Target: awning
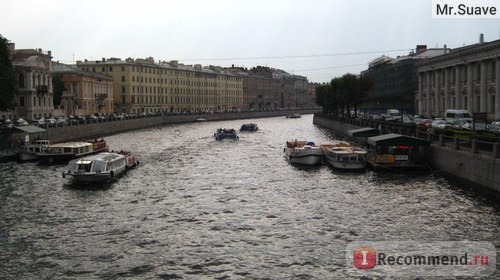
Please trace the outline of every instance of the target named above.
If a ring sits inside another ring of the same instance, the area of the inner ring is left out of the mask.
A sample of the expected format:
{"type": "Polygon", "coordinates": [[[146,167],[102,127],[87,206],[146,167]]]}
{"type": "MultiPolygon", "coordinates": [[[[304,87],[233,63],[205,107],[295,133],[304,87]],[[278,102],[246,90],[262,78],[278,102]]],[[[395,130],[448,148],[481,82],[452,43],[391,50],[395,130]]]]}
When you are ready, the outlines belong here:
{"type": "Polygon", "coordinates": [[[398,134],[386,134],[384,135],[376,136],[368,138],[367,141],[368,144],[374,146],[429,146],[430,142],[426,140],[421,139],[402,135],[398,134]]]}
{"type": "Polygon", "coordinates": [[[376,136],[380,134],[379,130],[374,128],[366,127],[367,128],[362,128],[350,130],[347,131],[348,135],[354,137],[369,137],[376,136]]]}
{"type": "Polygon", "coordinates": [[[14,128],[30,134],[35,133],[41,133],[46,132],[46,130],[37,126],[28,125],[26,126],[15,126],[14,128]]]}

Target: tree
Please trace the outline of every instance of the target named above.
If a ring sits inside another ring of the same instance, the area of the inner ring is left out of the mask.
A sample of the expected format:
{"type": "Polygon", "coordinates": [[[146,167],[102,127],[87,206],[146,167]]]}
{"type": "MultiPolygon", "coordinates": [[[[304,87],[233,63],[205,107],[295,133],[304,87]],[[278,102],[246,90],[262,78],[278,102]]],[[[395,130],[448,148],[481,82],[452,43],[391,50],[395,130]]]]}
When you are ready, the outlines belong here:
{"type": "Polygon", "coordinates": [[[15,108],[15,104],[16,80],[14,72],[10,58],[8,47],[8,40],[1,35],[0,36],[0,111],[6,111],[15,108]]]}
{"type": "Polygon", "coordinates": [[[53,98],[54,106],[59,106],[61,102],[61,98],[64,92],[67,90],[65,84],[63,80],[62,82],[62,74],[54,74],[52,77],[53,88],[53,92],[54,96],[53,98]]]}

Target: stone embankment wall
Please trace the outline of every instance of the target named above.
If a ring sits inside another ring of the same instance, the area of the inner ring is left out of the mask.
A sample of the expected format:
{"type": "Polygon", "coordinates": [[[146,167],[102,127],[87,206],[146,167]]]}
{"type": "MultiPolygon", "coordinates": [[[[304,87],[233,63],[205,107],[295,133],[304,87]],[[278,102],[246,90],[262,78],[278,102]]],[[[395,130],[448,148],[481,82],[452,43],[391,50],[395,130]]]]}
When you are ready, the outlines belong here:
{"type": "Polygon", "coordinates": [[[184,123],[194,122],[197,118],[203,118],[209,121],[228,120],[271,117],[285,116],[292,113],[309,114],[317,112],[315,109],[303,109],[299,110],[276,111],[254,112],[225,113],[215,114],[182,115],[172,116],[163,116],[124,120],[108,122],[66,126],[62,127],[48,128],[48,137],[51,142],[54,143],[78,139],[89,139],[132,130],[169,124],[184,123]]]}
{"type": "MultiPolygon", "coordinates": [[[[442,172],[446,175],[451,175],[451,177],[459,179],[462,184],[473,187],[479,185],[493,192],[500,197],[500,159],[464,151],[455,150],[448,147],[444,147],[433,144],[429,148],[429,162],[435,171],[442,172]]],[[[313,123],[323,127],[328,128],[340,134],[345,137],[348,130],[361,128],[357,126],[343,123],[342,122],[328,119],[315,115],[313,121],[313,123]]],[[[359,142],[364,142],[364,139],[355,139],[359,142]]]]}

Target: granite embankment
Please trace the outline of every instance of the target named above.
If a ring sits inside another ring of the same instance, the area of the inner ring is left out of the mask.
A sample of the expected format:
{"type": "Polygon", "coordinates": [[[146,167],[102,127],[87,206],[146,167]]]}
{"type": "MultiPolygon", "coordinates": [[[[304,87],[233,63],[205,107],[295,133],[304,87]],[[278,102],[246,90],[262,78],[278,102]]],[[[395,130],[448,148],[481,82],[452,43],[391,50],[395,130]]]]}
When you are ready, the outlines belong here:
{"type": "MultiPolygon", "coordinates": [[[[500,197],[500,158],[458,150],[449,147],[436,144],[432,144],[429,148],[429,162],[435,171],[440,172],[451,178],[456,179],[462,185],[474,188],[480,186],[482,190],[488,190],[493,192],[498,197],[500,197]]],[[[349,124],[315,115],[313,121],[314,124],[330,129],[346,137],[348,130],[360,128],[359,126],[349,124]]],[[[358,141],[364,141],[364,139],[355,139],[358,141]]]]}
{"type": "Polygon", "coordinates": [[[49,140],[53,143],[85,138],[90,138],[101,137],[121,132],[144,128],[170,124],[195,122],[197,118],[202,118],[211,121],[259,118],[283,116],[295,113],[306,114],[311,114],[317,112],[317,109],[296,109],[298,110],[274,111],[252,112],[221,113],[213,114],[179,115],[171,115],[132,119],[99,123],[94,123],[82,125],[77,125],[49,128],[47,133],[49,140]]]}

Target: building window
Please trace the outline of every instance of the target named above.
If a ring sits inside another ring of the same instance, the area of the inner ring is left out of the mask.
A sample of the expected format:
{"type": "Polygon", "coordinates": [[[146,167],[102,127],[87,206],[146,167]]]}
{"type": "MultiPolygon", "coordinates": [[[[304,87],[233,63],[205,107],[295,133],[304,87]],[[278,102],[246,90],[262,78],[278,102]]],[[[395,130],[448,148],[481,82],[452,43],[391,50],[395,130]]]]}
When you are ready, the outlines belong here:
{"type": "Polygon", "coordinates": [[[111,73],[113,70],[113,69],[110,65],[109,70],[111,73]]]}
{"type": "Polygon", "coordinates": [[[105,72],[105,67],[102,67],[102,72],[105,72]]]}
{"type": "Polygon", "coordinates": [[[19,105],[20,107],[24,107],[25,105],[25,100],[24,96],[20,96],[19,99],[19,105]]]}
{"type": "Polygon", "coordinates": [[[125,67],[123,65],[121,68],[121,71],[125,71],[125,67]]]}
{"type": "Polygon", "coordinates": [[[37,106],[36,105],[36,97],[33,97],[33,107],[37,106]]]}
{"type": "Polygon", "coordinates": [[[95,67],[92,67],[92,72],[95,72],[95,67]]]}
{"type": "Polygon", "coordinates": [[[20,88],[24,88],[24,76],[21,72],[21,74],[19,74],[18,79],[19,79],[18,81],[18,85],[20,88]]]}
{"type": "Polygon", "coordinates": [[[122,76],[122,82],[125,82],[125,76],[122,76]]]}
{"type": "Polygon", "coordinates": [[[126,87],[122,86],[121,91],[123,93],[125,93],[125,88],[126,87]]]}
{"type": "Polygon", "coordinates": [[[122,96],[122,103],[125,103],[126,99],[126,97],[124,96],[122,96]]]}

